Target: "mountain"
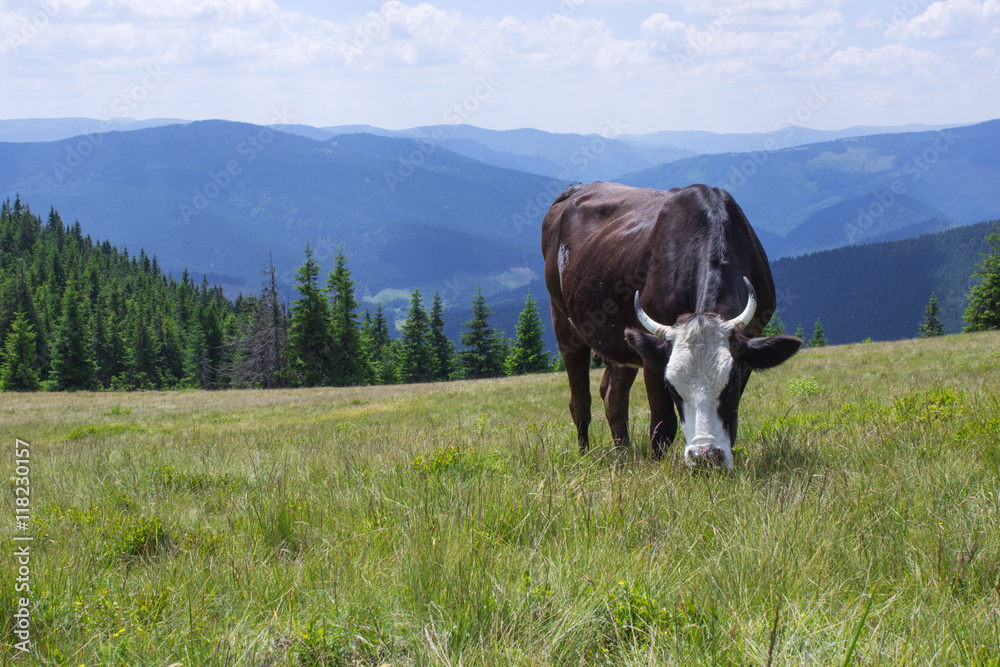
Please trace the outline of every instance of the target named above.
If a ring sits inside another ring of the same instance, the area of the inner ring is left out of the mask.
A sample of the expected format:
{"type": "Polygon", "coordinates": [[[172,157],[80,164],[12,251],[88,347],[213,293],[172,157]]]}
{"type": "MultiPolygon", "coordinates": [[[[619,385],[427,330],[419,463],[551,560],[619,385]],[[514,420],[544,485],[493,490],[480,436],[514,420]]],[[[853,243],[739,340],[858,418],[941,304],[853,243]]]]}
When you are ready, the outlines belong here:
{"type": "Polygon", "coordinates": [[[903,194],[897,197],[891,206],[886,207],[881,215],[873,216],[866,211],[871,203],[870,197],[855,197],[832,205],[819,211],[777,242],[783,255],[795,255],[845,246],[845,238],[851,244],[865,243],[877,240],[890,240],[918,235],[930,231],[939,231],[957,226],[947,215],[911,196],[903,194]]]}
{"type": "Polygon", "coordinates": [[[632,185],[664,189],[696,182],[723,187],[732,193],[756,229],[765,232],[761,240],[771,258],[857,243],[866,239],[944,218],[962,226],[1000,215],[1000,191],[995,184],[1000,181],[1000,120],[971,126],[928,132],[865,136],[790,148],[736,154],[706,155],[685,159],[624,176],[621,181],[632,185]]]}
{"type": "Polygon", "coordinates": [[[188,122],[175,119],[153,119],[141,121],[125,117],[118,117],[113,119],[101,120],[89,118],[18,119],[0,120],[0,142],[43,142],[56,141],[73,137],[116,130],[134,130],[188,122]]]}
{"type": "MultiPolygon", "coordinates": [[[[231,295],[259,287],[261,270],[272,256],[286,294],[292,296],[293,273],[309,240],[325,272],[336,249],[343,247],[364,304],[382,303],[391,317],[402,319],[414,286],[429,298],[438,290],[446,303],[446,320],[453,331],[469,318],[468,305],[479,286],[497,312],[493,324],[511,334],[528,292],[548,311],[539,246],[539,222],[565,181],[497,166],[447,149],[446,142],[473,142],[485,157],[529,156],[532,142],[556,141],[551,134],[525,130],[499,134],[458,125],[450,138],[431,128],[430,139],[358,133],[335,134],[328,129],[286,126],[295,133],[228,121],[200,121],[133,130],[100,132],[49,142],[0,143],[0,197],[19,195],[37,211],[53,206],[68,217],[78,218],[90,234],[137,252],[142,247],[177,276],[186,265],[194,277],[204,273],[231,295]],[[482,142],[500,141],[502,135],[508,142],[503,152],[482,142]]],[[[758,232],[772,260],[788,255],[807,255],[802,262],[818,262],[816,251],[853,244],[887,241],[1000,217],[1000,121],[941,131],[870,136],[754,153],[697,156],[633,173],[622,180],[635,185],[664,188],[696,182],[721,185],[732,191],[758,232]]],[[[779,292],[798,297],[781,313],[790,329],[832,316],[816,305],[824,291],[805,291],[813,270],[781,274],[779,292]]],[[[896,311],[876,299],[882,309],[864,314],[844,303],[859,324],[831,322],[830,340],[909,336],[913,332],[873,327],[873,318],[896,316],[896,311]]],[[[870,249],[820,265],[839,281],[875,274],[866,264],[893,266],[870,249]]],[[[933,285],[916,280],[898,285],[910,308],[922,311],[933,285]]],[[[565,147],[587,139],[587,135],[560,135],[565,147]]],[[[968,280],[975,252],[960,262],[968,280]]],[[[911,312],[899,310],[899,320],[912,329],[911,312]]],[[[953,310],[968,287],[949,295],[953,310]]],[[[932,268],[937,256],[910,260],[932,268]]],[[[897,285],[894,277],[879,275],[877,284],[897,285]]]]}
{"type": "Polygon", "coordinates": [[[831,344],[858,342],[870,337],[874,340],[892,340],[916,337],[930,294],[936,293],[941,310],[940,318],[948,333],[961,332],[968,291],[974,283],[971,277],[982,254],[991,250],[984,238],[998,222],[985,222],[905,239],[848,247],[791,258],[783,258],[771,263],[778,297],[778,314],[790,334],[799,326],[809,336],[818,317],[831,344]]]}
{"type": "Polygon", "coordinates": [[[640,135],[625,134],[617,137],[624,142],[642,146],[661,146],[690,151],[700,155],[707,154],[738,153],[780,149],[847,138],[885,134],[936,131],[960,125],[928,125],[914,124],[902,126],[855,126],[839,130],[817,130],[789,124],[781,129],[763,133],[719,133],[699,131],[662,131],[640,135]]]}
{"type": "Polygon", "coordinates": [[[322,129],[333,134],[358,131],[388,136],[412,138],[497,166],[544,175],[564,181],[587,182],[598,180],[613,180],[623,174],[694,155],[691,151],[669,146],[625,142],[617,139],[620,129],[610,121],[601,133],[585,135],[551,133],[529,128],[503,131],[490,130],[468,125],[439,125],[392,131],[366,126],[327,127],[322,129]]]}
{"type": "Polygon", "coordinates": [[[126,132],[110,132],[46,143],[0,143],[0,193],[18,194],[38,211],[52,206],[80,219],[91,234],[123,244],[136,253],[143,246],[177,276],[186,265],[194,275],[208,273],[212,281],[229,284],[228,293],[256,287],[270,252],[286,287],[292,283],[293,270],[302,262],[305,243],[310,240],[321,263],[343,246],[363,297],[402,310],[413,287],[419,286],[428,294],[439,288],[449,305],[464,306],[480,285],[488,296],[526,284],[540,275],[539,226],[544,209],[562,186],[539,176],[492,167],[440,148],[427,153],[417,141],[366,135],[345,135],[321,142],[259,126],[219,121],[205,121],[126,132]]]}

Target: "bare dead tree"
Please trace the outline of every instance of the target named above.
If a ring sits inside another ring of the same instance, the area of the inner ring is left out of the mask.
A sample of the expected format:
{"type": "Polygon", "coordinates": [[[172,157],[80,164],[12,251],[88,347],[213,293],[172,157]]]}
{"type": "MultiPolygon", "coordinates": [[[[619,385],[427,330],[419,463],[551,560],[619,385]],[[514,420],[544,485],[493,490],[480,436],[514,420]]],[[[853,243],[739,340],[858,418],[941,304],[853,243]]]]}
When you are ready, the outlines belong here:
{"type": "Polygon", "coordinates": [[[260,295],[249,299],[251,305],[249,316],[238,323],[236,333],[229,342],[232,360],[226,369],[233,385],[239,387],[279,388],[289,384],[284,376],[285,366],[283,352],[287,336],[287,307],[281,300],[278,290],[273,259],[269,251],[269,265],[262,272],[265,278],[260,295]]]}

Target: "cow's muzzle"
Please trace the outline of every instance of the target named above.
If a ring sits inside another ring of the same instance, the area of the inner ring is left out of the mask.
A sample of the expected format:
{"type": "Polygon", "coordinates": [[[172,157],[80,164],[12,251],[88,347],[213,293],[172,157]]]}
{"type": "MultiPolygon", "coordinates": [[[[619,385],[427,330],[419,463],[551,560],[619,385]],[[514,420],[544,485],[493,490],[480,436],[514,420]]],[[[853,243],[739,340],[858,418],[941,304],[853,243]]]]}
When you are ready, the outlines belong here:
{"type": "Polygon", "coordinates": [[[705,443],[703,444],[694,444],[690,445],[685,448],[685,463],[690,467],[704,469],[725,468],[730,469],[732,465],[726,454],[725,450],[714,443],[705,443]]]}

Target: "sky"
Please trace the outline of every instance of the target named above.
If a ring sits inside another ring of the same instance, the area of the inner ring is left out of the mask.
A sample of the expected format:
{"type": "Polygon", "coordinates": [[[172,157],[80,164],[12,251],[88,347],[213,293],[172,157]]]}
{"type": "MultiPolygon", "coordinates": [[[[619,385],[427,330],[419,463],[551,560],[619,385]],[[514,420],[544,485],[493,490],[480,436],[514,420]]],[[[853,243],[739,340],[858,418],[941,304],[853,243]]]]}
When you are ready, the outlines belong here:
{"type": "Polygon", "coordinates": [[[967,123],[1000,117],[1000,0],[870,0],[863,2],[804,0],[507,0],[503,3],[456,0],[367,2],[347,0],[0,0],[0,119],[55,117],[225,119],[263,124],[292,123],[323,126],[366,124],[391,129],[461,122],[498,130],[531,127],[554,132],[637,134],[666,130],[764,132],[791,125],[836,130],[852,126],[967,123]]]}

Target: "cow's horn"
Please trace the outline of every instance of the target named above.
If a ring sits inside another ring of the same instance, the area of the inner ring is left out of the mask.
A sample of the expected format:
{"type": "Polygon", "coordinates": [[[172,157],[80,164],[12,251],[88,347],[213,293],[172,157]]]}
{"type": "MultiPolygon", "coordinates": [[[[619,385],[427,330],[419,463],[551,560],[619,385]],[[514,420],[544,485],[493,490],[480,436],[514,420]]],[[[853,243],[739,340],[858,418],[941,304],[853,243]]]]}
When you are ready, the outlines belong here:
{"type": "Polygon", "coordinates": [[[636,314],[639,321],[649,332],[664,340],[668,340],[671,336],[671,327],[657,323],[648,316],[642,309],[639,304],[639,294],[636,290],[634,297],[634,305],[636,314]]]}
{"type": "Polygon", "coordinates": [[[744,310],[740,315],[733,319],[728,321],[727,325],[731,326],[735,334],[741,331],[750,323],[755,314],[757,302],[754,288],[746,277],[743,278],[748,290],[748,301],[744,310]]]}

